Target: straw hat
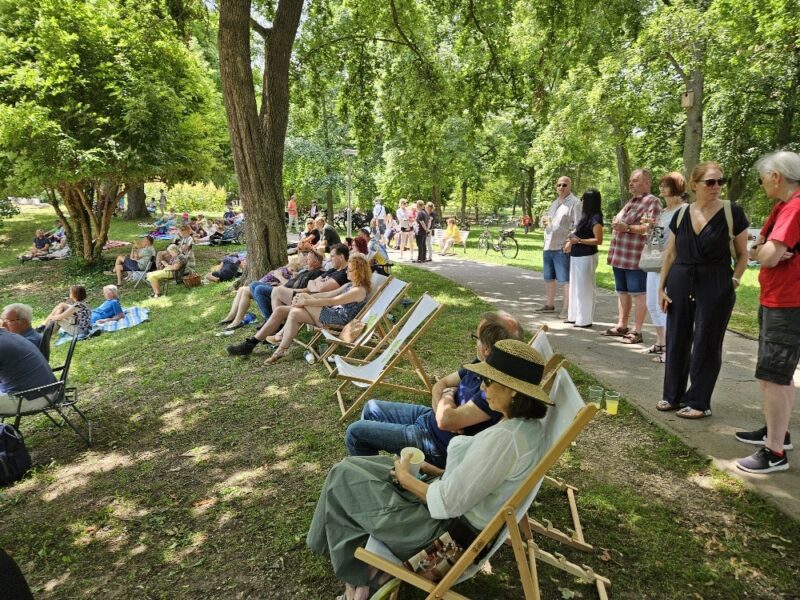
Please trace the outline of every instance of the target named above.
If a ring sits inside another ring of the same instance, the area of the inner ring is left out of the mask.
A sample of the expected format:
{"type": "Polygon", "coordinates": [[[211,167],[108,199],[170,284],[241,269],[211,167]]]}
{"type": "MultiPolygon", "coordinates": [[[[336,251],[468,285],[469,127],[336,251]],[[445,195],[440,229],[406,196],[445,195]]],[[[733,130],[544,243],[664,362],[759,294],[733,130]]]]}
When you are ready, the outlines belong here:
{"type": "Polygon", "coordinates": [[[540,385],[544,372],[545,361],[541,354],[524,342],[517,340],[506,339],[496,342],[485,362],[462,365],[465,369],[492,380],[520,393],[541,401],[549,405],[555,405],[540,385]]]}

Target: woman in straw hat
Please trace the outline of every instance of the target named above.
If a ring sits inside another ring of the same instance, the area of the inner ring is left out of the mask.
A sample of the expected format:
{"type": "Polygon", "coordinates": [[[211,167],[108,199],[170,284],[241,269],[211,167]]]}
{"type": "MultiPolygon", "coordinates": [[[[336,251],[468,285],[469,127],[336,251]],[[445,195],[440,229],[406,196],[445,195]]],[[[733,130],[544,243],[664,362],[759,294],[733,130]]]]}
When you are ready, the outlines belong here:
{"type": "MultiPolygon", "coordinates": [[[[504,415],[500,422],[474,436],[457,436],[450,443],[445,471],[423,462],[420,473],[433,478],[423,482],[411,473],[409,459],[396,460],[389,456],[349,457],[332,467],[319,498],[306,543],[313,551],[330,557],[336,575],[347,584],[343,600],[363,600],[369,597],[371,583],[374,589],[381,576],[354,557],[355,550],[365,544],[370,534],[381,540],[399,559],[408,559],[447,532],[470,530],[473,539],[501,507],[547,450],[544,439],[542,419],[552,402],[540,386],[545,362],[541,355],[525,343],[515,340],[502,340],[496,344],[485,362],[463,365],[481,377],[489,406],[504,415]]],[[[458,543],[465,549],[472,540],[467,539],[458,543]]]]}

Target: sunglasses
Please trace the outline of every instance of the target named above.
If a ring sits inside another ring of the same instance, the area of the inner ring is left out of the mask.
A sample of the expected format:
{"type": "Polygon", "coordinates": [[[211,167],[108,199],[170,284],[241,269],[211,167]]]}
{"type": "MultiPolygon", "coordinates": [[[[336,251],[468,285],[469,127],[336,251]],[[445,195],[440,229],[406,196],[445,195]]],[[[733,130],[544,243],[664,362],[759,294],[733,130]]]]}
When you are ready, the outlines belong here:
{"type": "Polygon", "coordinates": [[[475,341],[479,341],[479,336],[475,333],[474,332],[470,334],[471,339],[475,341]]]}
{"type": "Polygon", "coordinates": [[[494,382],[493,380],[485,376],[481,376],[481,380],[484,387],[487,388],[494,382]]]}
{"type": "Polygon", "coordinates": [[[568,187],[568,184],[561,183],[556,185],[557,188],[566,187],[568,187]]]}
{"type": "Polygon", "coordinates": [[[721,178],[719,179],[712,179],[700,180],[700,183],[702,183],[708,187],[713,187],[715,184],[721,187],[725,185],[727,179],[721,178]]]}

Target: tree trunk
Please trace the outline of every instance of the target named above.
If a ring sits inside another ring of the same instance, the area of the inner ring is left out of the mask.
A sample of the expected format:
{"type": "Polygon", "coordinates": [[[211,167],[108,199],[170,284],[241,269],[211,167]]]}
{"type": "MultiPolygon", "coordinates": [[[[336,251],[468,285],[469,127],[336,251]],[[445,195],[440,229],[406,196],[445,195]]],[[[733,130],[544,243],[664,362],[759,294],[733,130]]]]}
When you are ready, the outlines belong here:
{"type": "Polygon", "coordinates": [[[466,220],[467,202],[467,198],[468,184],[466,180],[461,182],[461,216],[462,220],[466,220]]]}
{"type": "Polygon", "coordinates": [[[535,182],[535,167],[528,167],[527,169],[528,179],[526,187],[526,210],[525,214],[532,219],[533,218],[532,211],[532,195],[533,189],[535,182]]]}
{"type": "Polygon", "coordinates": [[[325,195],[326,201],[327,217],[327,221],[333,225],[334,214],[335,216],[333,205],[333,189],[329,186],[326,190],[325,195]]]}
{"type": "Polygon", "coordinates": [[[242,205],[246,219],[245,226],[248,245],[248,264],[247,279],[251,280],[286,262],[286,237],[282,183],[283,157],[289,105],[288,74],[291,51],[303,5],[302,0],[281,0],[277,7],[272,27],[268,29],[258,28],[265,41],[265,59],[261,117],[257,113],[251,66],[250,41],[250,0],[225,0],[220,3],[218,42],[221,82],[234,163],[242,205]]]}
{"type": "Polygon", "coordinates": [[[792,140],[792,133],[797,106],[798,95],[797,88],[800,87],[800,48],[794,58],[795,68],[794,76],[787,90],[776,134],[775,145],[776,149],[785,149],[792,140]]]}
{"type": "Polygon", "coordinates": [[[620,196],[620,207],[626,203],[628,198],[628,183],[630,176],[630,170],[628,153],[627,148],[624,143],[618,143],[615,149],[618,174],[618,181],[620,196]]]}
{"type": "Polygon", "coordinates": [[[693,105],[687,109],[684,137],[683,159],[685,175],[688,177],[700,160],[703,138],[703,105],[704,75],[702,69],[698,68],[690,71],[686,90],[694,92],[693,105]]]}
{"type": "Polygon", "coordinates": [[[130,220],[136,220],[144,218],[149,218],[149,213],[146,204],[146,197],[144,183],[132,183],[130,182],[125,184],[125,188],[127,195],[127,206],[125,215],[125,219],[130,220]]]}

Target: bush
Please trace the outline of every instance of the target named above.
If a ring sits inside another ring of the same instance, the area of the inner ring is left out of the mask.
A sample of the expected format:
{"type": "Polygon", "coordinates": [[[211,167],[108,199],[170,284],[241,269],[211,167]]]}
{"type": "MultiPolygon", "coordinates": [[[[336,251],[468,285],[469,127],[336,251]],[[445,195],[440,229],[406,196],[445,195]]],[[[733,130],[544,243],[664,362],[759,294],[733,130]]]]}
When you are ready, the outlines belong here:
{"type": "MultiPolygon", "coordinates": [[[[179,213],[185,212],[194,213],[199,211],[214,212],[223,212],[227,197],[226,188],[218,187],[212,183],[190,184],[182,183],[166,189],[167,201],[168,206],[179,213]]],[[[154,183],[147,183],[145,187],[147,199],[154,198],[158,201],[161,189],[165,189],[164,184],[154,183]]]]}
{"type": "Polygon", "coordinates": [[[4,197],[0,197],[0,226],[2,223],[3,219],[10,218],[19,213],[19,209],[13,204],[10,198],[4,197]]]}

